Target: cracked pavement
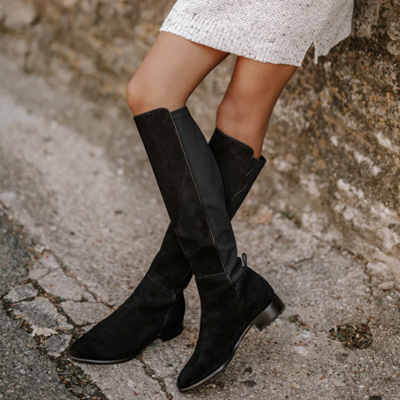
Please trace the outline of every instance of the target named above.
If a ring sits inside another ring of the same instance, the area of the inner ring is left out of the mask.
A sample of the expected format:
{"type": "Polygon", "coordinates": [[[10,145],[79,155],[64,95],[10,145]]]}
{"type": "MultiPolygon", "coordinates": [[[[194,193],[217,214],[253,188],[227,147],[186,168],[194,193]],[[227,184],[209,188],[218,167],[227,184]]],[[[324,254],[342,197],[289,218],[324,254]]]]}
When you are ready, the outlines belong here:
{"type": "Polygon", "coordinates": [[[104,100],[95,105],[74,92],[64,92],[39,77],[23,73],[11,62],[0,56],[0,294],[2,298],[0,310],[0,399],[99,399],[120,400],[143,399],[255,399],[400,400],[400,325],[399,320],[400,292],[378,267],[348,250],[335,248],[302,229],[285,211],[269,209],[267,199],[262,197],[263,172],[233,223],[240,252],[247,252],[250,266],[268,279],[288,307],[284,315],[262,333],[251,328],[227,370],[206,386],[186,394],[179,393],[174,382],[191,353],[197,336],[199,319],[199,300],[193,281],[186,292],[188,306],[184,333],[170,342],[155,341],[136,358],[128,363],[104,366],[79,364],[67,359],[66,350],[72,341],[115,308],[129,295],[145,273],[160,244],[169,221],[141,142],[128,112],[104,100]],[[333,329],[345,325],[364,324],[372,336],[370,346],[364,349],[345,347],[333,329]]]}

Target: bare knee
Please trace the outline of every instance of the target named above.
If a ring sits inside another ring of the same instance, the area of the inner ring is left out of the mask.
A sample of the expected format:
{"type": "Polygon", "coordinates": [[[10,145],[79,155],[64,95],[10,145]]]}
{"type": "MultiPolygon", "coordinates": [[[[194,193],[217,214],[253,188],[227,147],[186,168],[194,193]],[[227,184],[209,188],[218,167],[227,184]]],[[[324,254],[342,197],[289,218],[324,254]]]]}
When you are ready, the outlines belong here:
{"type": "Polygon", "coordinates": [[[132,113],[136,115],[158,108],[163,107],[167,108],[172,111],[184,106],[186,103],[186,98],[178,93],[176,93],[165,85],[158,83],[157,84],[147,79],[142,79],[135,74],[127,86],[126,96],[128,105],[132,113]]]}
{"type": "Polygon", "coordinates": [[[137,115],[149,110],[147,109],[151,106],[152,101],[149,96],[154,96],[155,92],[149,88],[149,84],[142,81],[134,75],[127,87],[126,93],[126,97],[128,106],[133,114],[137,115]]]}

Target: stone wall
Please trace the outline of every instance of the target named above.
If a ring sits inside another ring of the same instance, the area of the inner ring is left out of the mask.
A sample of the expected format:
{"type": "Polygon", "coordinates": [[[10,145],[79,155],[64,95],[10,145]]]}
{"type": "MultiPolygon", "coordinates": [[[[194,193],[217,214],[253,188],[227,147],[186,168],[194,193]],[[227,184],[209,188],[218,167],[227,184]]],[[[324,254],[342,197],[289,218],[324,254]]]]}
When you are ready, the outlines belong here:
{"type": "MultiPolygon", "coordinates": [[[[385,279],[395,277],[400,284],[400,118],[400,0],[357,0],[356,4],[352,36],[341,43],[315,65],[311,48],[308,55],[278,102],[265,143],[264,153],[269,161],[263,173],[263,183],[254,189],[268,207],[281,212],[315,234],[367,259],[370,272],[385,279]]],[[[56,85],[77,88],[91,98],[112,98],[125,109],[125,87],[156,37],[159,27],[174,1],[144,0],[135,1],[111,0],[0,0],[0,51],[19,61],[25,71],[46,74],[56,85]]],[[[235,57],[229,57],[205,79],[190,99],[189,105],[205,131],[210,133],[214,124],[215,110],[228,83],[235,57]]]]}
{"type": "Polygon", "coordinates": [[[273,167],[271,173],[271,187],[265,192],[274,200],[273,204],[282,206],[288,202],[303,225],[318,235],[360,254],[372,261],[378,261],[368,265],[372,273],[379,270],[382,275],[394,273],[400,282],[400,107],[400,1],[369,0],[356,2],[353,35],[338,46],[315,67],[309,57],[304,69],[298,73],[278,105],[273,125],[266,141],[273,167]]]}

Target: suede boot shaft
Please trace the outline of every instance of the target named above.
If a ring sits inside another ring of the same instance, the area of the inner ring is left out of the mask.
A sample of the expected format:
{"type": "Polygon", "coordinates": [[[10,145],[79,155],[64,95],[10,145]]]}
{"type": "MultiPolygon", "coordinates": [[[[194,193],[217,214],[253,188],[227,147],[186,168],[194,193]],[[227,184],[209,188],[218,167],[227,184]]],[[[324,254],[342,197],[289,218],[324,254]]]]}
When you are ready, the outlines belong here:
{"type": "Polygon", "coordinates": [[[159,108],[134,117],[152,167],[172,224],[183,252],[196,276],[211,275],[221,273],[226,273],[231,277],[239,278],[242,267],[241,261],[237,256],[237,247],[225,201],[223,180],[214,156],[198,126],[191,116],[188,109],[184,107],[171,113],[167,108],[159,108]]]}

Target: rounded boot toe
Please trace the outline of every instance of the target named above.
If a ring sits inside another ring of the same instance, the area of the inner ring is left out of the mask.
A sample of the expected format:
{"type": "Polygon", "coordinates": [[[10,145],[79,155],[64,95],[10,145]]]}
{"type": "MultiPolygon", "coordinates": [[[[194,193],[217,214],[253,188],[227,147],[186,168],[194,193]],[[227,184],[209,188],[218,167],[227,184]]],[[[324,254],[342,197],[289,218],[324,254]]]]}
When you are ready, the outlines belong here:
{"type": "Polygon", "coordinates": [[[73,344],[69,350],[69,355],[74,359],[78,361],[97,359],[102,359],[102,358],[95,350],[93,345],[85,339],[85,335],[80,338],[73,344]]]}
{"type": "Polygon", "coordinates": [[[209,380],[207,379],[213,371],[206,371],[205,366],[201,366],[198,369],[199,365],[193,364],[189,362],[183,369],[179,375],[177,381],[177,386],[180,391],[186,391],[194,389],[202,384],[204,380],[209,380]]]}
{"type": "Polygon", "coordinates": [[[106,363],[110,361],[110,354],[107,354],[108,347],[103,343],[98,342],[94,336],[89,331],[77,340],[71,347],[69,351],[69,354],[75,361],[91,363],[106,363]]]}
{"type": "Polygon", "coordinates": [[[180,391],[190,390],[188,389],[195,383],[191,377],[191,376],[190,372],[189,374],[186,368],[184,368],[179,375],[177,381],[177,386],[180,391]]]}

